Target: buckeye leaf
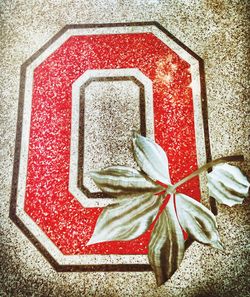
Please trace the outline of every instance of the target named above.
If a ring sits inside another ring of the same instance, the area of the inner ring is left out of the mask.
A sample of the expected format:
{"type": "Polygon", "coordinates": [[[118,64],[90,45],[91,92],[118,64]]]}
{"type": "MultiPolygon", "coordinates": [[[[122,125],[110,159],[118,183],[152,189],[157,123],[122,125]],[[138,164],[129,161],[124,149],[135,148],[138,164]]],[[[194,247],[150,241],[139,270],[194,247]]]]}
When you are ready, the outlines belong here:
{"type": "Polygon", "coordinates": [[[172,195],[165,209],[163,210],[158,219],[151,234],[149,245],[149,249],[148,254],[149,262],[154,272],[158,287],[162,284],[167,281],[178,268],[183,258],[184,252],[184,237],[175,212],[174,205],[173,197],[172,195]]]}
{"type": "Polygon", "coordinates": [[[148,229],[156,215],[160,206],[161,202],[160,198],[151,194],[147,194],[131,199],[120,200],[119,203],[110,205],[105,208],[102,212],[97,221],[94,232],[88,244],[91,244],[109,241],[131,240],[136,238],[143,234],[148,229]]]}
{"type": "Polygon", "coordinates": [[[99,171],[93,171],[89,173],[96,185],[104,192],[116,197],[126,198],[134,196],[140,196],[149,192],[154,193],[161,191],[163,188],[150,179],[146,177],[143,173],[135,169],[123,166],[114,166],[103,169],[99,171]]]}
{"type": "Polygon", "coordinates": [[[238,204],[242,204],[244,198],[248,196],[249,188],[250,185],[246,176],[243,175],[241,171],[238,167],[227,164],[218,165],[213,167],[213,171],[207,174],[208,182],[209,195],[217,200],[219,203],[231,206],[238,204]]]}
{"type": "Polygon", "coordinates": [[[204,206],[200,203],[186,195],[177,193],[176,196],[176,209],[178,218],[181,225],[191,238],[199,242],[219,249],[224,249],[219,239],[219,235],[217,229],[217,225],[215,217],[210,210],[209,210],[204,206]]]}
{"type": "Polygon", "coordinates": [[[159,181],[165,184],[169,185],[171,184],[170,180],[168,164],[168,160],[165,152],[159,145],[149,138],[140,135],[135,133],[133,137],[133,146],[135,159],[137,163],[140,167],[149,177],[155,181],[159,181]]]}

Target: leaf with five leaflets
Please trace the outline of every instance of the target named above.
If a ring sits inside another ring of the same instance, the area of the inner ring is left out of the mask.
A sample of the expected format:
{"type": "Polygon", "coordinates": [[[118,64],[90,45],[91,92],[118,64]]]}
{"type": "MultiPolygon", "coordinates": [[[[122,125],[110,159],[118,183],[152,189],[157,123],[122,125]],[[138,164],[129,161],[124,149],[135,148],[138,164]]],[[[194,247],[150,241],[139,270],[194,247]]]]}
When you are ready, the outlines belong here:
{"type": "Polygon", "coordinates": [[[161,203],[161,199],[157,196],[153,196],[152,194],[147,194],[142,196],[131,199],[120,200],[119,203],[110,205],[105,208],[102,212],[97,221],[94,232],[88,244],[89,245],[91,244],[109,241],[118,241],[123,240],[125,241],[134,239],[146,232],[149,227],[156,216],[159,209],[161,203]]]}
{"type": "Polygon", "coordinates": [[[157,285],[159,286],[168,280],[178,268],[183,258],[184,252],[184,237],[175,212],[174,205],[173,197],[172,195],[165,209],[163,210],[158,219],[151,234],[149,245],[149,249],[148,254],[149,262],[155,274],[157,285]]]}
{"type": "MultiPolygon", "coordinates": [[[[205,170],[214,165],[209,163],[199,169],[173,186],[171,184],[169,173],[167,156],[163,149],[151,139],[135,134],[133,138],[133,144],[135,160],[144,173],[126,166],[115,166],[89,173],[96,184],[102,191],[118,198],[118,203],[107,206],[102,212],[97,221],[94,232],[87,245],[109,241],[132,240],[145,233],[156,216],[166,193],[173,193],[178,186],[205,170]],[[161,192],[164,188],[165,192],[162,196],[155,196],[154,194],[161,192]],[[157,181],[167,185],[167,189],[157,184],[157,181]]],[[[220,249],[224,248],[219,239],[215,215],[200,203],[186,195],[177,193],[171,195],[168,203],[160,215],[152,231],[148,249],[149,262],[153,269],[158,286],[167,281],[178,268],[184,256],[185,244],[182,228],[187,232],[190,238],[202,243],[220,249]],[[176,211],[174,203],[176,203],[176,211]]],[[[226,164],[215,166],[212,172],[208,174],[208,186],[210,194],[219,202],[230,206],[241,203],[248,194],[249,188],[249,182],[237,167],[226,164]]],[[[220,159],[213,161],[218,163],[220,159]]]]}
{"type": "Polygon", "coordinates": [[[134,134],[133,141],[134,154],[136,162],[140,167],[149,177],[155,181],[159,181],[166,185],[170,185],[171,183],[169,174],[168,161],[165,151],[159,145],[149,138],[142,136],[138,134],[134,134]]]}
{"type": "Polygon", "coordinates": [[[241,171],[238,167],[227,164],[218,165],[213,167],[213,171],[207,174],[208,182],[209,195],[214,198],[220,203],[230,206],[243,203],[244,198],[248,196],[250,183],[248,181],[247,177],[243,175],[241,171]]]}
{"type": "Polygon", "coordinates": [[[218,235],[217,225],[215,217],[212,212],[200,203],[186,195],[177,193],[176,195],[176,209],[178,218],[180,223],[182,227],[188,234],[192,238],[197,241],[204,244],[209,245],[215,248],[224,249],[219,239],[219,233],[218,235]]]}

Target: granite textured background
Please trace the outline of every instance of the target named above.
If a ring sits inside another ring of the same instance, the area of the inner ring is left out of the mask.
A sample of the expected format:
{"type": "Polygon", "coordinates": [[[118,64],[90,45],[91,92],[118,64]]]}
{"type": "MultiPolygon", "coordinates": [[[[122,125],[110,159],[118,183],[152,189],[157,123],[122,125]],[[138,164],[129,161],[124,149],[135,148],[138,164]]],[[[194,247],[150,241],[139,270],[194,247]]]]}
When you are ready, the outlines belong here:
{"type": "Polygon", "coordinates": [[[1,281],[0,296],[147,296],[183,296],[188,297],[223,296],[234,296],[245,297],[250,296],[249,277],[250,244],[249,217],[249,199],[243,205],[232,208],[219,205],[218,226],[225,248],[223,252],[211,249],[195,243],[188,250],[179,271],[163,286],[156,288],[153,272],[56,273],[43,257],[29,241],[8,218],[14,149],[19,88],[20,66],[27,59],[66,24],[144,21],[157,21],[200,56],[204,58],[208,100],[208,111],[211,147],[213,158],[225,155],[242,153],[247,160],[240,167],[246,171],[250,161],[248,137],[248,129],[250,121],[249,112],[249,20],[250,5],[248,0],[229,1],[215,0],[136,0],[48,1],[16,1],[0,0],[1,18],[1,60],[0,71],[1,75],[0,86],[1,91],[0,110],[1,139],[0,162],[0,215],[1,281]]]}

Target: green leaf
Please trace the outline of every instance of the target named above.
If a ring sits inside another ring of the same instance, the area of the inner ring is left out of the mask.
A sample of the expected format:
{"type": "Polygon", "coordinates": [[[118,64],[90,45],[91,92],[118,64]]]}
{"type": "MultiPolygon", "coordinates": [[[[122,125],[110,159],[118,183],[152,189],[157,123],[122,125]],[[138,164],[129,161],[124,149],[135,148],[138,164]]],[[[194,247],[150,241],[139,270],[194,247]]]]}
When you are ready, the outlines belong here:
{"type": "Polygon", "coordinates": [[[89,173],[96,185],[104,192],[116,197],[125,198],[140,196],[147,193],[156,193],[162,191],[163,187],[155,183],[155,182],[148,178],[141,172],[135,169],[123,166],[114,166],[103,169],[99,171],[94,171],[89,173]]]}
{"type": "Polygon", "coordinates": [[[165,209],[163,210],[158,219],[151,234],[151,239],[150,237],[148,256],[150,265],[151,265],[156,277],[157,285],[159,286],[168,280],[178,268],[183,258],[184,252],[184,237],[175,212],[174,205],[173,197],[172,195],[165,209]]]}
{"type": "Polygon", "coordinates": [[[219,235],[217,229],[217,225],[215,217],[210,210],[209,210],[204,206],[200,203],[186,195],[177,193],[176,196],[176,209],[178,218],[180,223],[182,227],[188,234],[190,236],[195,240],[204,244],[209,245],[215,248],[222,249],[223,247],[219,239],[219,235]]]}
{"type": "Polygon", "coordinates": [[[247,197],[249,192],[249,187],[250,185],[246,176],[243,175],[241,171],[238,167],[227,164],[219,165],[213,167],[213,171],[207,174],[208,182],[209,195],[217,200],[219,203],[231,206],[238,204],[242,204],[245,197],[247,197]]]}
{"type": "Polygon", "coordinates": [[[169,174],[168,161],[165,151],[156,143],[152,140],[150,138],[144,137],[136,133],[133,138],[133,144],[135,160],[140,167],[149,177],[155,181],[159,181],[169,186],[171,183],[169,174]]]}
{"type": "Polygon", "coordinates": [[[118,241],[123,240],[123,241],[135,239],[147,231],[147,230],[156,216],[161,203],[160,197],[151,195],[152,194],[147,194],[142,196],[131,199],[122,200],[121,199],[119,203],[107,206],[102,212],[97,221],[94,232],[88,244],[91,244],[109,241],[118,241]]]}

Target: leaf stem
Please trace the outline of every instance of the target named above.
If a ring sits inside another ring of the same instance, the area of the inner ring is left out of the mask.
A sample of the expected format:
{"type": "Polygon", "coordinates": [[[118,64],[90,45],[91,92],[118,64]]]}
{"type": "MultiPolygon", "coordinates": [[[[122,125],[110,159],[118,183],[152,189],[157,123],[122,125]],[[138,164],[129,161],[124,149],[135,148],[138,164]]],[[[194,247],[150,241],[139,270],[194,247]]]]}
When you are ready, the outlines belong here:
{"type": "Polygon", "coordinates": [[[244,156],[242,155],[237,155],[233,156],[229,156],[216,159],[204,165],[192,173],[181,180],[175,184],[173,186],[171,190],[174,190],[181,185],[191,179],[203,172],[214,166],[219,164],[224,163],[231,161],[244,161],[244,156]]]}

